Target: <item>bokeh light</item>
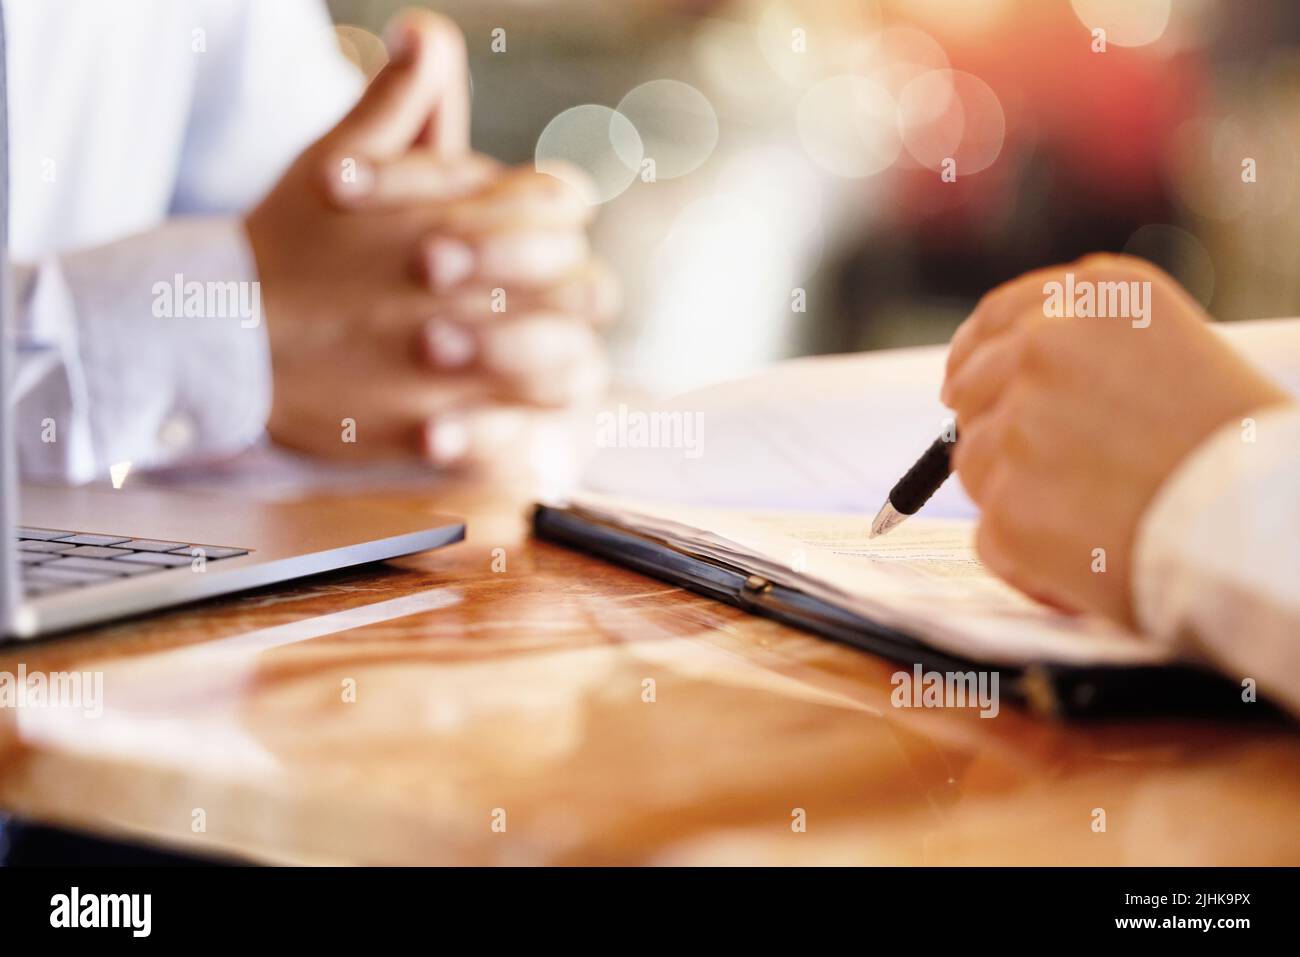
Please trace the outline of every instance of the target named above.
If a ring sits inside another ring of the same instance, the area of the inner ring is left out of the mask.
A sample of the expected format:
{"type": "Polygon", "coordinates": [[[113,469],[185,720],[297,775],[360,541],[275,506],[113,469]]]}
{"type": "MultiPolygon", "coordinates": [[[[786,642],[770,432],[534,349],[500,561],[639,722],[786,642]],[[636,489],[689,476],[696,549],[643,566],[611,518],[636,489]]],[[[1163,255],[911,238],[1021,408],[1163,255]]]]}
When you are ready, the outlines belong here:
{"type": "Polygon", "coordinates": [[[825,170],[842,177],[863,177],[881,172],[894,162],[901,150],[897,121],[897,103],[884,87],[866,76],[846,74],[825,79],[811,87],[800,100],[797,111],[797,124],[801,141],[810,158],[825,170]]]}
{"type": "Polygon", "coordinates": [[[771,3],[762,11],[755,26],[759,47],[772,70],[783,80],[793,85],[804,86],[813,81],[823,71],[822,37],[815,32],[808,33],[813,28],[808,16],[786,3],[771,3]],[[810,46],[819,52],[811,57],[807,51],[810,46]]]}
{"type": "Polygon", "coordinates": [[[569,183],[584,192],[593,204],[605,203],[622,193],[636,178],[644,150],[640,137],[634,125],[617,111],[603,105],[585,104],[565,110],[550,121],[537,140],[534,156],[536,169],[569,183]],[[575,168],[583,175],[574,175],[575,168]]]}
{"type": "Polygon", "coordinates": [[[1104,30],[1107,44],[1131,47],[1147,45],[1160,39],[1168,26],[1171,13],[1171,0],[1070,0],[1077,18],[1090,30],[1100,28],[1104,30]]]}
{"type": "Polygon", "coordinates": [[[769,66],[760,50],[754,29],[748,25],[719,19],[703,20],[692,36],[690,50],[691,62],[705,86],[719,103],[723,111],[739,112],[757,119],[765,119],[792,95],[792,91],[769,66]]]}
{"type": "MultiPolygon", "coordinates": [[[[683,81],[660,79],[644,83],[631,90],[618,105],[617,113],[632,123],[639,135],[640,143],[631,145],[629,137],[614,138],[615,149],[637,144],[646,159],[653,159],[656,179],[673,179],[691,172],[704,163],[712,153],[718,141],[719,127],[717,116],[709,100],[698,90],[683,81]]],[[[619,154],[625,163],[635,169],[641,162],[640,156],[619,154]]]]}
{"type": "Polygon", "coordinates": [[[816,3],[798,4],[776,0],[764,4],[757,17],[754,28],[760,50],[773,71],[788,84],[802,88],[828,76],[851,71],[860,55],[862,41],[879,27],[880,14],[874,0],[820,0],[816,3]]]}
{"type": "Polygon", "coordinates": [[[895,25],[876,32],[867,37],[862,47],[864,72],[887,89],[896,100],[910,81],[927,72],[947,69],[951,66],[943,47],[929,34],[915,27],[895,25]]]}
{"type": "Polygon", "coordinates": [[[1265,117],[1255,121],[1235,117],[1196,117],[1177,129],[1170,146],[1169,177],[1177,198],[1194,213],[1211,219],[1229,220],[1246,217],[1257,219],[1275,216],[1291,208],[1299,172],[1296,137],[1285,127],[1265,117]]]}
{"type": "Polygon", "coordinates": [[[927,72],[910,81],[899,96],[898,119],[902,142],[911,156],[925,168],[940,170],[947,159],[955,160],[955,175],[962,176],[980,172],[992,164],[1000,154],[1006,133],[1005,115],[997,95],[981,78],[963,71],[947,69],[927,72]]]}
{"type": "Polygon", "coordinates": [[[1000,25],[1010,12],[1016,0],[894,0],[904,13],[935,25],[950,32],[968,34],[973,31],[983,31],[1000,25]]]}

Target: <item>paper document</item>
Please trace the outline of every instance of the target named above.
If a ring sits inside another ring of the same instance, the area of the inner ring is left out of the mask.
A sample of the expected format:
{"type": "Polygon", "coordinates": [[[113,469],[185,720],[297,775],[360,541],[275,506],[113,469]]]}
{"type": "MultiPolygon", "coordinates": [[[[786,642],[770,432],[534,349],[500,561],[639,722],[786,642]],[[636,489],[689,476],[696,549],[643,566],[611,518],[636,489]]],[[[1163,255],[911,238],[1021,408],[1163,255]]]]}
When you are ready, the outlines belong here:
{"type": "MultiPolygon", "coordinates": [[[[896,481],[946,426],[950,414],[936,398],[944,375],[945,347],[795,359],[743,380],[702,389],[643,409],[623,409],[615,421],[654,424],[657,414],[682,427],[678,432],[629,429],[605,437],[572,503],[601,513],[609,523],[634,529],[695,554],[762,575],[912,635],[952,655],[1007,664],[1042,662],[1085,664],[1160,662],[1171,654],[1100,619],[1068,616],[1039,605],[994,578],[977,560],[971,544],[976,510],[956,479],[948,481],[918,515],[879,540],[868,539],[870,520],[896,481]]],[[[1289,389],[1300,392],[1300,318],[1214,327],[1233,345],[1289,389]]]]}
{"type": "Polygon", "coordinates": [[[972,542],[974,524],[971,520],[913,518],[886,536],[869,540],[870,514],[817,514],[674,506],[583,494],[571,498],[569,504],[594,517],[802,591],[919,638],[951,655],[1010,666],[1041,662],[1081,664],[1154,663],[1168,660],[1170,654],[1097,617],[1063,615],[1022,595],[991,575],[976,558],[972,542]]]}

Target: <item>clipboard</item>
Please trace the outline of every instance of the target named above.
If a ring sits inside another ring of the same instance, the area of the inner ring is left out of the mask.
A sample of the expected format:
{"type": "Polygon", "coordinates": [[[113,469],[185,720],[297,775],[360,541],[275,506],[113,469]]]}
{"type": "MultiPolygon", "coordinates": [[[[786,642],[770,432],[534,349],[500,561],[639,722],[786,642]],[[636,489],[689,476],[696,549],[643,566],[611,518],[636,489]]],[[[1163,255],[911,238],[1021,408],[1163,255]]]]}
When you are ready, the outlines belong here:
{"type": "MultiPolygon", "coordinates": [[[[955,672],[989,670],[989,664],[948,654],[931,647],[920,637],[884,625],[786,584],[770,581],[739,566],[687,551],[666,542],[561,505],[535,504],[531,524],[536,537],[586,553],[782,623],[912,667],[919,663],[924,671],[955,672]]],[[[1264,699],[1242,708],[1241,687],[1223,676],[1195,665],[1085,666],[1045,663],[1019,667],[998,667],[1000,688],[1013,700],[1039,714],[1064,719],[1152,717],[1196,717],[1283,721],[1286,715],[1264,699]]]]}

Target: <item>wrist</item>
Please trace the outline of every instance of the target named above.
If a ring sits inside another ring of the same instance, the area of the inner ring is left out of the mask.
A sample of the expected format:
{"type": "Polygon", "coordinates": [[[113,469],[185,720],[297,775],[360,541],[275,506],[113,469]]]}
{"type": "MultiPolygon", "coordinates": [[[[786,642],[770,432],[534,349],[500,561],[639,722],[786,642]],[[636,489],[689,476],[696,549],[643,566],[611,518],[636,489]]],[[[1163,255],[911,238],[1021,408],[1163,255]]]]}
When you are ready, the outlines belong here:
{"type": "Polygon", "coordinates": [[[1215,428],[1176,465],[1156,491],[1140,518],[1135,531],[1129,588],[1134,617],[1140,631],[1164,641],[1178,640],[1182,609],[1197,603],[1195,577],[1183,574],[1183,565],[1216,548],[1224,555],[1232,554],[1235,535],[1247,525],[1270,521],[1269,516],[1259,513],[1264,504],[1252,501],[1251,487],[1272,470],[1279,456],[1290,453],[1290,442],[1278,437],[1293,430],[1300,408],[1295,398],[1278,389],[1261,403],[1215,428]]]}

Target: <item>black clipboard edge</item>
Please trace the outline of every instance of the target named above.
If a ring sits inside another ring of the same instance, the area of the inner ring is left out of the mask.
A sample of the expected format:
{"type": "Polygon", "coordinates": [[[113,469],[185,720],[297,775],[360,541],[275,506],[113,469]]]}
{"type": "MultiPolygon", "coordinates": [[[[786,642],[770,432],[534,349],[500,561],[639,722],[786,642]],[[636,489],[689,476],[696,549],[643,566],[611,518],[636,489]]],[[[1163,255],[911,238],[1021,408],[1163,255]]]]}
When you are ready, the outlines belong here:
{"type": "MultiPolygon", "coordinates": [[[[658,539],[601,520],[578,509],[539,503],[533,507],[532,528],[538,538],[564,545],[791,626],[898,662],[940,672],[988,670],[988,664],[939,652],[917,637],[882,625],[787,586],[750,575],[744,569],[678,549],[658,539]]],[[[1064,719],[1147,717],[1229,717],[1239,720],[1285,720],[1285,714],[1263,699],[1245,706],[1238,685],[1218,674],[1192,665],[1140,666],[1084,666],[1037,664],[1022,668],[999,668],[1001,683],[1018,702],[1041,714],[1064,719]]]]}

